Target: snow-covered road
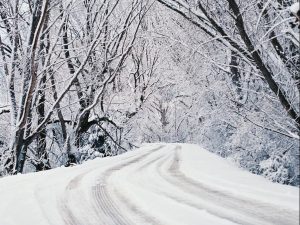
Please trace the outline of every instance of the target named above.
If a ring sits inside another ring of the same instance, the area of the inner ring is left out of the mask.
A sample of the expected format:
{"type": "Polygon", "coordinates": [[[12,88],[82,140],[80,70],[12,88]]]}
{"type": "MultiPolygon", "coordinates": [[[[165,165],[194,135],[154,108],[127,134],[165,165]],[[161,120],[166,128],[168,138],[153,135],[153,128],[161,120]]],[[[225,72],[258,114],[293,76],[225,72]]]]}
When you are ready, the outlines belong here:
{"type": "Polygon", "coordinates": [[[237,168],[225,160],[195,145],[179,144],[148,144],[139,149],[119,156],[94,160],[72,168],[60,168],[44,172],[17,176],[0,179],[0,225],[118,225],[144,225],[148,224],[161,225],[222,225],[229,224],[264,225],[294,225],[299,224],[299,188],[271,183],[263,178],[237,168]]]}

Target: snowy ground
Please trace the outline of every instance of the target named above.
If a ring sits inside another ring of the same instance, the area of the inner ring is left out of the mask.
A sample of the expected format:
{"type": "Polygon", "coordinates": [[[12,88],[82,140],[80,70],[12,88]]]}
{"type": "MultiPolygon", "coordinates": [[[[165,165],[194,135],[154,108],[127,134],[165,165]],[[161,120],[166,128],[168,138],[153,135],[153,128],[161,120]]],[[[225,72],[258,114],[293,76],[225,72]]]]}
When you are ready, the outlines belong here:
{"type": "Polygon", "coordinates": [[[194,145],[178,144],[148,144],[137,150],[116,157],[100,159],[87,162],[83,165],[70,168],[60,168],[49,171],[0,179],[0,225],[92,225],[144,225],[148,224],[163,225],[223,225],[227,224],[280,225],[298,224],[299,210],[299,188],[287,186],[272,183],[261,177],[234,167],[225,160],[194,145]]]}

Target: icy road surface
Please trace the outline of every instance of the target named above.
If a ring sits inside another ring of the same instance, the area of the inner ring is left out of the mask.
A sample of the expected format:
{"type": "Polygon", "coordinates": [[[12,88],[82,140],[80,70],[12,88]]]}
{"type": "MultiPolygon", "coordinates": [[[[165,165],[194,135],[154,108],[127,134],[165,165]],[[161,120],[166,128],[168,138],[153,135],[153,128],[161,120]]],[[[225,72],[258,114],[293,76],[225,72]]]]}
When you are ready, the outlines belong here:
{"type": "Polygon", "coordinates": [[[0,179],[0,225],[145,225],[149,224],[158,225],[225,225],[234,224],[257,225],[298,225],[299,213],[299,188],[271,183],[263,178],[237,168],[225,160],[195,145],[177,144],[148,144],[137,150],[118,156],[90,161],[80,166],[69,168],[60,168],[49,171],[0,179]]]}

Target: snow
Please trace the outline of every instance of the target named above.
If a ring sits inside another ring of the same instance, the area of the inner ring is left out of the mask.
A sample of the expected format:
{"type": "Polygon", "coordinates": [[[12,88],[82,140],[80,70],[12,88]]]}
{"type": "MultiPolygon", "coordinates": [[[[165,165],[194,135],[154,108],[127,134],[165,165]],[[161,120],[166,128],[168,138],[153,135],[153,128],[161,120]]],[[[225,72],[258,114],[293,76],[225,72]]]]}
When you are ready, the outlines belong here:
{"type": "Polygon", "coordinates": [[[300,7],[300,3],[298,2],[295,3],[290,6],[290,11],[295,15],[297,15],[298,10],[299,12],[300,7]]]}
{"type": "Polygon", "coordinates": [[[0,179],[0,225],[26,225],[99,224],[130,224],[195,225],[203,224],[207,225],[244,224],[298,224],[299,203],[299,188],[273,183],[261,177],[237,168],[229,162],[195,145],[183,144],[157,144],[145,144],[139,149],[115,157],[99,158],[86,162],[82,165],[69,168],[59,168],[48,171],[31,174],[13,176],[0,179]]]}

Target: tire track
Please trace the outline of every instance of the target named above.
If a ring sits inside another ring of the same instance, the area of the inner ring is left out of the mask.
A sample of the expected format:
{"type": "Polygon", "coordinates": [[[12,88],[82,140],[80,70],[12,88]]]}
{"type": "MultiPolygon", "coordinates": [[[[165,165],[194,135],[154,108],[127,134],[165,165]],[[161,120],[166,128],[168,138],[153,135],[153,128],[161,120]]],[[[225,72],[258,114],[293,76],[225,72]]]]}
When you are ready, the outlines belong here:
{"type": "MultiPolygon", "coordinates": [[[[131,213],[137,216],[139,216],[137,217],[143,220],[143,221],[142,225],[164,225],[159,220],[150,215],[149,215],[142,211],[144,210],[139,209],[139,207],[131,202],[129,198],[121,193],[118,189],[114,189],[114,193],[117,198],[122,202],[126,204],[127,209],[129,209],[131,213]]],[[[149,161],[145,163],[141,163],[141,165],[140,165],[132,171],[131,172],[131,176],[135,176],[137,172],[138,173],[142,173],[142,171],[145,171],[148,167],[161,159],[164,154],[161,154],[157,156],[149,161]]]]}
{"type": "MultiPolygon", "coordinates": [[[[201,205],[192,201],[188,200],[181,196],[177,196],[169,192],[165,191],[165,187],[164,189],[160,189],[157,187],[161,185],[161,183],[156,183],[158,184],[151,187],[148,186],[147,189],[161,196],[163,196],[167,198],[180,204],[182,204],[193,208],[202,211],[208,209],[204,206],[206,205],[201,205]]],[[[135,173],[140,172],[138,173],[142,173],[142,171],[147,170],[150,166],[154,164],[157,172],[158,168],[162,167],[165,162],[164,161],[168,160],[169,156],[168,155],[164,155],[163,157],[160,156],[152,160],[145,164],[140,166],[134,170],[135,173]],[[156,166],[155,163],[158,162],[156,166]],[[158,161],[161,160],[161,162],[158,161]]],[[[214,215],[222,219],[228,220],[228,216],[223,216],[219,215],[214,215]]],[[[159,172],[158,174],[162,177],[159,172]]],[[[173,186],[174,186],[172,182],[171,184],[173,186]]],[[[155,223],[155,225],[159,224],[155,223]]],[[[171,182],[166,181],[169,183],[171,182]]],[[[176,185],[175,188],[177,187],[176,185]]]]}
{"type": "MultiPolygon", "coordinates": [[[[80,185],[83,178],[88,174],[98,169],[92,169],[77,176],[70,181],[66,188],[63,196],[58,203],[61,210],[61,214],[66,225],[131,225],[135,224],[123,215],[116,204],[111,198],[111,193],[108,189],[108,181],[113,173],[131,165],[139,162],[153,153],[164,147],[165,146],[160,146],[155,148],[140,156],[132,156],[125,159],[127,161],[118,165],[109,168],[100,175],[95,186],[92,187],[90,191],[92,202],[90,202],[85,198],[80,189],[80,185]],[[70,202],[72,199],[73,202],[76,197],[76,202],[80,208],[80,216],[72,209],[70,202]],[[84,219],[84,215],[91,215],[92,212],[94,218],[88,218],[84,219]],[[90,222],[92,221],[98,221],[96,222],[90,222]]],[[[147,218],[148,222],[155,219],[148,216],[142,211],[133,210],[131,209],[138,208],[132,204],[128,204],[128,199],[120,193],[113,193],[122,201],[126,201],[126,203],[132,212],[137,213],[144,218],[147,218]]]]}
{"type": "Polygon", "coordinates": [[[208,212],[219,217],[241,224],[250,225],[264,224],[277,225],[294,225],[298,224],[298,216],[297,212],[292,212],[284,209],[276,208],[272,205],[259,202],[254,202],[249,199],[241,199],[236,197],[231,194],[214,189],[204,184],[194,180],[188,177],[180,171],[180,157],[179,152],[182,148],[178,146],[174,149],[173,158],[171,164],[165,172],[162,168],[164,164],[162,163],[156,168],[161,177],[170,183],[179,188],[184,192],[192,194],[202,200],[207,201],[225,209],[226,213],[217,210],[217,208],[208,206],[204,204],[199,204],[198,202],[190,203],[179,198],[169,195],[170,198],[196,208],[201,209],[206,208],[208,212]],[[236,215],[240,213],[241,217],[233,216],[231,210],[235,211],[236,215]]]}
{"type": "MultiPolygon", "coordinates": [[[[121,213],[116,204],[110,197],[110,193],[108,189],[109,178],[113,175],[112,174],[124,168],[139,162],[146,157],[152,154],[162,148],[164,147],[161,146],[154,149],[149,152],[138,157],[134,159],[106,170],[104,174],[101,177],[102,181],[98,183],[92,191],[92,195],[96,200],[96,204],[101,210],[103,224],[124,225],[133,225],[134,223],[127,218],[121,213]]],[[[129,209],[137,209],[137,207],[132,203],[124,196],[118,191],[117,197],[126,204],[129,209]]],[[[153,219],[144,212],[140,211],[132,210],[141,215],[148,220],[151,224],[155,224],[156,221],[152,221],[153,219]]]]}
{"type": "Polygon", "coordinates": [[[88,210],[90,206],[87,199],[85,199],[81,189],[80,191],[80,184],[85,175],[95,170],[96,169],[93,169],[78,175],[70,181],[65,190],[62,198],[60,199],[59,204],[61,210],[61,214],[65,224],[68,225],[72,225],[89,224],[88,220],[84,218],[87,213],[92,213],[88,210]],[[79,205],[80,203],[81,213],[80,217],[77,216],[70,205],[71,200],[76,201],[79,205]],[[82,220],[85,220],[85,223],[82,222],[82,220]]]}

